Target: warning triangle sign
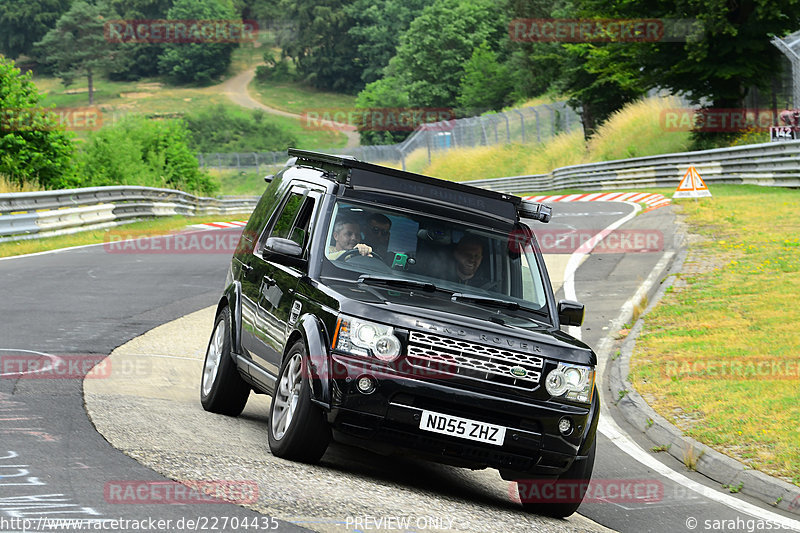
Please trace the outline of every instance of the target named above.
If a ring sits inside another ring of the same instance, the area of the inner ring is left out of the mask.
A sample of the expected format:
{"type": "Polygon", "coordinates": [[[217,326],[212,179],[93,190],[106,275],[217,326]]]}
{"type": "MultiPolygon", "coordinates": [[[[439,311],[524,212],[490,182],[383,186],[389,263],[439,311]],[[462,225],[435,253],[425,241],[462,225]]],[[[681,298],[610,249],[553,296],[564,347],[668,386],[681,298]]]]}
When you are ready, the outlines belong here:
{"type": "Polygon", "coordinates": [[[694,166],[689,166],[673,196],[673,198],[691,198],[710,197],[712,196],[705,183],[700,176],[694,166]]]}

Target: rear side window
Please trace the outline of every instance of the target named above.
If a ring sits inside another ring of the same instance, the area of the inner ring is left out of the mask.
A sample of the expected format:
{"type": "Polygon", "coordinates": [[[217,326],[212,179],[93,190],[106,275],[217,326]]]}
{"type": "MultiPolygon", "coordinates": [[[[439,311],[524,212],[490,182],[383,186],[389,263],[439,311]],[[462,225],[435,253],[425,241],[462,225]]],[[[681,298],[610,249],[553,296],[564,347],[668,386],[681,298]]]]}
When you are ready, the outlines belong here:
{"type": "Polygon", "coordinates": [[[309,191],[304,189],[293,191],[286,200],[269,232],[264,232],[259,245],[259,249],[263,249],[267,239],[271,237],[290,239],[302,247],[306,247],[308,239],[310,219],[314,209],[314,198],[308,195],[309,191]]]}

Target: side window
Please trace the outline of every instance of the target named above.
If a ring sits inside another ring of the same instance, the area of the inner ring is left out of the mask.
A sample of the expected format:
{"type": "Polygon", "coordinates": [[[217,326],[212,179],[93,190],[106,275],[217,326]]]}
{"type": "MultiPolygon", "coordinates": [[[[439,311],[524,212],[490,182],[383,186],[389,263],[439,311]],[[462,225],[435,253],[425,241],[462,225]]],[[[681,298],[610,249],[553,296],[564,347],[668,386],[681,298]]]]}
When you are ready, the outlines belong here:
{"type": "Polygon", "coordinates": [[[288,236],[288,238],[305,249],[308,239],[310,223],[314,209],[314,198],[309,196],[305,200],[300,209],[288,236]]]}
{"type": "Polygon", "coordinates": [[[286,202],[281,213],[277,219],[270,234],[270,237],[288,238],[296,220],[305,199],[304,195],[293,192],[286,202]]]}
{"type": "Polygon", "coordinates": [[[302,247],[306,246],[308,238],[308,230],[314,208],[314,200],[307,189],[295,189],[286,200],[275,220],[271,230],[264,232],[259,243],[259,250],[261,250],[269,237],[275,237],[292,240],[302,247]]]}

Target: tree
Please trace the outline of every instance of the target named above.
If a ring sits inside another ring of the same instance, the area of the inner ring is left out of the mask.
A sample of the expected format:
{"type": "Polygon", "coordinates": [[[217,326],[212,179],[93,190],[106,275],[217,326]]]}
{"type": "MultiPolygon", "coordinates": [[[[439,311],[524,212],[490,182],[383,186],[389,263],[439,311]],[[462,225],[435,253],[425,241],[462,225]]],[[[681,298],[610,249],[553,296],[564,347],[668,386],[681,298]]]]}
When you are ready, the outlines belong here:
{"type": "MultiPolygon", "coordinates": [[[[409,105],[409,96],[398,77],[388,76],[368,84],[358,95],[356,101],[356,108],[364,110],[385,108],[400,109],[406,109],[409,105]]],[[[376,131],[367,125],[358,124],[361,144],[368,145],[394,144],[405,139],[412,132],[404,131],[376,131]]]]}
{"type": "Polygon", "coordinates": [[[102,2],[95,5],[79,0],[59,19],[54,29],[48,32],[42,40],[35,45],[36,53],[42,62],[53,65],[57,76],[68,86],[79,76],[87,76],[89,105],[94,104],[94,76],[103,72],[113,64],[117,48],[105,39],[104,32],[105,23],[110,19],[118,18],[108,5],[102,2]]]}
{"type": "Polygon", "coordinates": [[[355,25],[348,10],[349,0],[284,0],[283,5],[286,18],[296,24],[296,32],[281,38],[279,43],[282,47],[284,54],[294,60],[297,73],[304,81],[317,88],[349,93],[357,92],[363,85],[357,59],[358,50],[353,36],[347,32],[355,25]]]}
{"type": "Polygon", "coordinates": [[[409,96],[411,105],[431,107],[452,107],[456,102],[465,65],[472,55],[474,49],[484,42],[490,43],[490,48],[496,51],[507,30],[507,17],[500,6],[490,0],[437,0],[432,4],[426,7],[401,37],[396,56],[391,60],[386,73],[402,79],[409,96]]]}
{"type": "MultiPolygon", "coordinates": [[[[629,76],[625,77],[618,73],[604,77],[590,64],[590,57],[598,57],[613,44],[593,42],[513,42],[509,44],[513,50],[510,70],[519,94],[524,82],[531,79],[530,87],[537,86],[541,90],[546,86],[548,90],[568,96],[570,106],[580,113],[585,137],[589,137],[611,114],[644,94],[644,88],[638,81],[633,71],[625,71],[629,76]]],[[[512,0],[511,6],[514,19],[563,19],[572,20],[582,18],[608,18],[598,0],[596,12],[587,9],[586,2],[595,0],[534,0],[530,1],[512,0]]]]}
{"type": "Polygon", "coordinates": [[[55,27],[57,21],[68,10],[71,0],[1,0],[0,5],[0,26],[3,30],[0,34],[0,51],[11,58],[16,58],[22,55],[30,55],[33,51],[34,44],[41,39],[50,30],[55,27]]]}
{"type": "Polygon", "coordinates": [[[487,110],[500,110],[505,105],[512,103],[508,100],[512,90],[512,82],[509,75],[508,67],[498,61],[498,56],[485,41],[479,47],[475,48],[471,57],[464,67],[465,73],[461,80],[460,91],[458,98],[459,106],[464,110],[463,115],[477,115],[487,110]]]}
{"type": "Polygon", "coordinates": [[[360,78],[365,84],[381,79],[384,69],[396,52],[400,37],[429,2],[426,0],[354,0],[346,9],[353,25],[348,29],[348,35],[352,37],[358,52],[355,60],[356,66],[360,72],[360,78]]]}
{"type": "MultiPolygon", "coordinates": [[[[220,42],[209,42],[193,43],[168,43],[158,61],[161,71],[181,82],[197,82],[208,83],[226,72],[231,63],[233,50],[238,47],[238,43],[220,42]]],[[[217,0],[176,0],[166,17],[171,20],[233,20],[238,19],[230,3],[217,0]]]]}
{"type": "Polygon", "coordinates": [[[689,0],[677,4],[655,0],[609,4],[598,0],[582,0],[585,11],[604,14],[608,17],[657,19],[666,20],[682,19],[694,21],[679,33],[677,41],[669,42],[614,43],[592,53],[588,57],[589,68],[605,79],[629,80],[635,77],[644,88],[662,87],[686,94],[697,104],[704,99],[712,101],[716,108],[741,108],[750,87],[767,88],[771,79],[780,69],[779,62],[780,54],[770,42],[771,35],[783,35],[800,27],[800,0],[779,0],[768,2],[721,0],[689,0]]]}
{"type": "Polygon", "coordinates": [[[70,174],[70,163],[73,150],[73,143],[70,137],[60,128],[56,119],[40,106],[41,96],[31,78],[30,73],[23,75],[13,62],[0,55],[0,174],[4,175],[11,181],[18,184],[35,181],[46,187],[51,187],[65,175],[70,174]]]}
{"type": "Polygon", "coordinates": [[[615,112],[629,103],[641,98],[645,93],[644,87],[633,78],[618,76],[602,76],[592,70],[587,58],[591,54],[606,49],[589,43],[581,43],[561,46],[565,52],[562,74],[554,86],[562,93],[569,96],[569,106],[580,112],[584,133],[586,139],[593,135],[597,128],[615,112]]]}
{"type": "MultiPolygon", "coordinates": [[[[164,52],[164,45],[160,43],[124,43],[119,45],[119,52],[113,66],[108,73],[109,79],[128,81],[159,75],[158,57],[164,52]]],[[[173,4],[173,0],[109,0],[113,10],[120,14],[120,19],[128,21],[139,20],[155,20],[166,19],[169,11],[173,4]]]]}

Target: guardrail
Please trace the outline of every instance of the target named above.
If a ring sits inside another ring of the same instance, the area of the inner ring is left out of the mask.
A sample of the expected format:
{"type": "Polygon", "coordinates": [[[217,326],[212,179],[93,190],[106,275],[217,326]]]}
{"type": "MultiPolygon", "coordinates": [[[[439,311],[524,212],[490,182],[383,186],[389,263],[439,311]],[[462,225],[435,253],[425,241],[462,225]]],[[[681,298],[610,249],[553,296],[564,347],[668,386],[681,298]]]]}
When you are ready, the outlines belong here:
{"type": "Polygon", "coordinates": [[[513,194],[562,189],[603,190],[627,188],[676,187],[690,165],[694,165],[705,182],[739,184],[753,184],[771,186],[800,187],[800,141],[787,141],[700,151],[661,155],[578,165],[559,168],[547,174],[509,177],[467,181],[465,184],[513,194]]]}
{"type": "Polygon", "coordinates": [[[177,190],[130,186],[110,186],[89,188],[0,194],[0,242],[15,239],[34,238],[64,234],[119,225],[137,218],[178,215],[205,215],[250,213],[256,205],[258,197],[229,197],[217,198],[199,197],[177,190]]]}
{"type": "MultiPolygon", "coordinates": [[[[562,167],[547,174],[498,178],[463,182],[470,185],[513,194],[520,194],[559,189],[606,190],[657,187],[676,187],[690,164],[696,168],[706,182],[791,187],[800,187],[800,140],[691,152],[644,157],[562,167]]],[[[180,214],[196,215],[248,213],[255,207],[258,197],[218,198],[197,197],[180,191],[142,187],[118,186],[22,193],[0,194],[0,242],[13,239],[47,236],[112,226],[137,218],[180,214]]]]}

